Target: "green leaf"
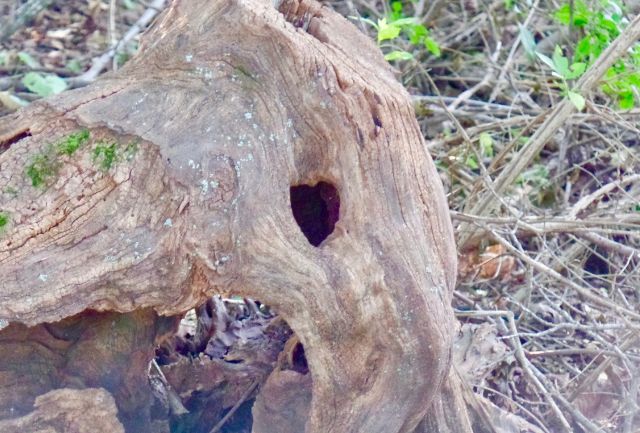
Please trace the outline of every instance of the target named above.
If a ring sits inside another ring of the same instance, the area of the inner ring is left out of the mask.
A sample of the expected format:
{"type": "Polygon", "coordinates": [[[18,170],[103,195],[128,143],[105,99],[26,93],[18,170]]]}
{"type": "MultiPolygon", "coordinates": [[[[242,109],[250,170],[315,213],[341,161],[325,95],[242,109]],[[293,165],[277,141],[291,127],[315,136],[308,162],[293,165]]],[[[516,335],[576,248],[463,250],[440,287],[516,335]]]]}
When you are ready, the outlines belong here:
{"type": "Polygon", "coordinates": [[[66,82],[61,78],[53,74],[42,74],[34,72],[29,72],[23,77],[22,82],[28,90],[42,97],[46,97],[52,95],[57,94],[63,91],[67,88],[66,82]]]}
{"type": "Polygon", "coordinates": [[[569,69],[569,65],[568,58],[564,57],[560,46],[556,45],[553,55],[553,59],[554,69],[557,74],[561,77],[566,79],[568,74],[570,73],[569,69]]]}
{"type": "Polygon", "coordinates": [[[619,108],[623,110],[629,110],[634,108],[635,104],[634,96],[633,92],[629,91],[627,92],[623,92],[618,95],[618,100],[619,108]]]}
{"type": "Polygon", "coordinates": [[[70,70],[72,72],[76,74],[78,74],[83,71],[82,70],[82,65],[78,59],[73,59],[69,61],[68,61],[66,65],[66,68],[70,70]]]}
{"type": "Polygon", "coordinates": [[[392,10],[388,17],[392,20],[391,21],[399,19],[403,17],[403,5],[401,1],[392,1],[391,4],[391,8],[392,10]]]}
{"type": "Polygon", "coordinates": [[[536,55],[539,59],[553,70],[555,70],[555,66],[553,60],[545,55],[541,53],[536,51],[536,55]]]}
{"type": "Polygon", "coordinates": [[[525,51],[530,58],[530,59],[534,59],[536,54],[536,43],[534,38],[531,32],[524,26],[520,25],[520,39],[523,47],[525,51]]]}
{"type": "Polygon", "coordinates": [[[375,22],[370,19],[361,17],[353,16],[351,16],[347,17],[354,20],[358,20],[370,25],[376,29],[376,31],[378,30],[378,26],[375,22]]]}
{"type": "Polygon", "coordinates": [[[29,54],[25,52],[22,51],[18,53],[18,59],[26,65],[31,68],[39,68],[40,66],[39,62],[35,59],[29,54]]]}
{"type": "Polygon", "coordinates": [[[561,23],[568,26],[571,19],[571,15],[573,15],[573,25],[580,27],[587,25],[594,14],[590,9],[583,1],[578,0],[574,2],[573,13],[569,4],[565,3],[562,7],[558,9],[554,15],[554,18],[561,23]]]}
{"type": "Polygon", "coordinates": [[[479,165],[474,155],[469,155],[466,159],[465,161],[465,165],[470,168],[470,169],[475,170],[479,169],[479,165]]]}
{"type": "Polygon", "coordinates": [[[441,51],[439,45],[435,40],[430,37],[425,37],[425,42],[424,40],[425,47],[427,50],[437,57],[441,57],[441,51]]]}
{"type": "Polygon", "coordinates": [[[575,48],[575,59],[580,61],[589,60],[596,58],[599,54],[598,50],[592,43],[590,34],[579,41],[575,48]]]}
{"type": "Polygon", "coordinates": [[[567,94],[570,100],[573,104],[578,110],[578,111],[582,111],[584,109],[585,105],[585,100],[583,96],[576,92],[572,91],[568,91],[567,94]]]}
{"type": "Polygon", "coordinates": [[[554,17],[554,18],[562,24],[567,25],[569,25],[571,17],[571,12],[569,4],[565,4],[555,12],[554,17]]]}
{"type": "Polygon", "coordinates": [[[400,33],[401,29],[400,27],[386,22],[386,18],[378,20],[378,35],[377,39],[379,43],[385,40],[390,40],[396,38],[400,33]]]}
{"type": "Polygon", "coordinates": [[[538,188],[544,187],[550,184],[549,178],[549,171],[547,167],[541,164],[534,164],[533,166],[521,174],[516,181],[520,185],[530,184],[538,188]]]}
{"type": "Polygon", "coordinates": [[[613,21],[603,16],[600,16],[597,22],[597,27],[604,30],[608,33],[609,38],[613,39],[613,38],[617,37],[620,32],[618,25],[613,21]]]}
{"type": "Polygon", "coordinates": [[[423,43],[423,39],[428,36],[428,31],[425,26],[421,24],[417,24],[409,27],[408,30],[410,43],[414,45],[418,45],[423,43]]]}
{"type": "Polygon", "coordinates": [[[400,60],[409,60],[413,58],[413,54],[410,53],[406,51],[400,51],[396,50],[389,53],[384,56],[385,60],[389,61],[400,60]]]}
{"type": "Polygon", "coordinates": [[[494,154],[493,149],[493,139],[489,133],[484,132],[479,135],[479,140],[481,151],[483,156],[488,157],[493,157],[494,154]]]}
{"type": "Polygon", "coordinates": [[[567,73],[568,74],[564,77],[567,79],[572,79],[579,78],[585,72],[587,65],[586,63],[578,62],[580,63],[575,63],[571,65],[571,71],[567,73]]]}
{"type": "Polygon", "coordinates": [[[419,25],[418,24],[416,18],[412,17],[407,17],[409,18],[401,18],[390,22],[389,25],[398,26],[398,27],[419,25]]]}

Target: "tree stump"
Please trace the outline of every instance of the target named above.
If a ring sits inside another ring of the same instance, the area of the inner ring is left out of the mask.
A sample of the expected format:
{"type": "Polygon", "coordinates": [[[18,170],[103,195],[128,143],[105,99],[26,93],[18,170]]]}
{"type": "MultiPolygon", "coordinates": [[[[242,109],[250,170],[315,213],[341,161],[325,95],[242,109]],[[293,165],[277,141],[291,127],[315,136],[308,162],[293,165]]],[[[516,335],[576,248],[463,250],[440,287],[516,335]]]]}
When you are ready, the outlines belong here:
{"type": "MultiPolygon", "coordinates": [[[[12,324],[0,333],[0,353],[13,355],[0,357],[0,414],[4,417],[27,416],[35,398],[58,388],[103,388],[113,395],[126,431],[146,431],[142,421],[149,405],[141,391],[155,344],[177,320],[159,316],[178,316],[216,294],[250,297],[270,305],[287,321],[304,347],[311,380],[274,376],[266,390],[297,383],[311,383],[312,396],[306,417],[296,420],[308,433],[413,432],[438,396],[449,369],[453,319],[450,303],[456,272],[456,252],[443,189],[416,122],[410,100],[376,46],[345,19],[313,0],[176,0],[145,36],[139,54],[120,71],[89,86],[39,102],[0,120],[0,316],[12,324]]],[[[258,401],[268,402],[270,395],[260,394],[258,401]]],[[[272,431],[254,423],[254,431],[272,431]]],[[[37,411],[47,410],[40,398],[37,411]]]]}

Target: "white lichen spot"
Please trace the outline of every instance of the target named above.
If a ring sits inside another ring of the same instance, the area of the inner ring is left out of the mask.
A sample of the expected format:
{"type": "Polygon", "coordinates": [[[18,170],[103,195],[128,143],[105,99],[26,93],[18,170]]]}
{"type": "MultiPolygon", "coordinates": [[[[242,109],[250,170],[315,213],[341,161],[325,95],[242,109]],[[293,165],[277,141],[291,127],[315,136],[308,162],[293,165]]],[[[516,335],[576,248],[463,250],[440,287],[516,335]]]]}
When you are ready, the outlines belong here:
{"type": "Polygon", "coordinates": [[[193,54],[188,54],[184,56],[186,57],[185,58],[186,62],[191,63],[193,59],[193,54]]]}
{"type": "Polygon", "coordinates": [[[249,120],[253,117],[251,112],[248,112],[244,113],[244,115],[245,119],[249,120]]]}
{"type": "Polygon", "coordinates": [[[203,195],[207,194],[209,189],[209,184],[207,180],[206,179],[202,179],[200,183],[200,190],[203,195]]]}
{"type": "Polygon", "coordinates": [[[193,169],[196,169],[196,164],[191,158],[188,162],[188,166],[193,169]]]}
{"type": "Polygon", "coordinates": [[[172,224],[172,220],[171,218],[167,218],[164,222],[163,226],[164,225],[166,227],[172,227],[173,223],[172,224]]]}
{"type": "Polygon", "coordinates": [[[293,122],[291,118],[287,119],[286,125],[289,129],[290,128],[293,126],[293,122]]]}
{"type": "Polygon", "coordinates": [[[272,142],[276,141],[275,140],[275,137],[273,133],[272,132],[269,136],[269,140],[272,142]]]}
{"type": "Polygon", "coordinates": [[[218,188],[219,186],[219,182],[215,180],[211,181],[210,180],[209,184],[212,189],[218,188]]]}
{"type": "Polygon", "coordinates": [[[48,279],[48,275],[46,274],[40,274],[38,277],[39,280],[43,282],[46,282],[48,279]]]}
{"type": "MultiPolygon", "coordinates": [[[[8,326],[9,326],[9,321],[8,321],[4,319],[0,319],[0,331],[8,326]]],[[[14,409],[12,408],[11,408],[12,410],[14,409]]]]}
{"type": "Polygon", "coordinates": [[[253,129],[257,129],[258,127],[259,126],[255,123],[252,124],[253,129]]]}
{"type": "Polygon", "coordinates": [[[254,160],[253,159],[253,155],[254,154],[250,153],[247,156],[247,160],[250,161],[254,160]]]}
{"type": "Polygon", "coordinates": [[[230,260],[230,256],[222,256],[222,257],[214,262],[214,265],[217,267],[224,264],[225,263],[230,260]]]}

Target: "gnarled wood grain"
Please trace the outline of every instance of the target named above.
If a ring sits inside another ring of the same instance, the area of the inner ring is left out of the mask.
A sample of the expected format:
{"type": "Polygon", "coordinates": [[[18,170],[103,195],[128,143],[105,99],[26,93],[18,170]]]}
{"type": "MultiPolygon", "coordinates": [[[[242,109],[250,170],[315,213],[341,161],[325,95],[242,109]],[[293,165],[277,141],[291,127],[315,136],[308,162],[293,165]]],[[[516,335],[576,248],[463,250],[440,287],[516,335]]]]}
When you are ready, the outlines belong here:
{"type": "Polygon", "coordinates": [[[146,36],[140,54],[116,75],[36,104],[0,123],[0,210],[10,217],[0,236],[0,318],[31,325],[62,319],[89,309],[128,312],[149,307],[166,316],[181,313],[219,292],[254,297],[274,307],[288,322],[304,346],[313,381],[313,396],[306,432],[411,432],[423,417],[446,376],[450,360],[452,314],[449,305],[456,272],[456,254],[443,191],[417,125],[409,99],[374,44],[336,13],[312,0],[287,0],[277,6],[265,0],[177,1],[146,36]],[[333,232],[317,247],[310,244],[292,216],[290,186],[322,182],[335,186],[340,198],[339,217],[333,232]],[[55,164],[37,188],[27,170],[44,154],[55,164]],[[91,138],[70,156],[59,150],[59,144],[86,128],[91,138]],[[112,148],[114,157],[109,163],[105,148],[112,148]]]}
{"type": "Polygon", "coordinates": [[[0,431],[7,432],[36,433],[90,433],[97,432],[124,433],[125,431],[117,416],[116,406],[112,397],[108,392],[100,388],[91,388],[82,390],[66,389],[51,391],[38,397],[35,403],[35,410],[24,416],[6,420],[0,420],[0,431]]]}

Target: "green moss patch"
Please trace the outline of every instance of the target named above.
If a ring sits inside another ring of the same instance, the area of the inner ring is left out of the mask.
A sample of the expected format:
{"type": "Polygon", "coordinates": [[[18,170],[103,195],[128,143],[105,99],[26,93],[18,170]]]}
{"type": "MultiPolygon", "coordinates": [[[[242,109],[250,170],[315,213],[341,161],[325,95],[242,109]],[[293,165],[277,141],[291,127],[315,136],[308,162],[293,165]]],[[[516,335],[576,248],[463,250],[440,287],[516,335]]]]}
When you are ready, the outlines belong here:
{"type": "Polygon", "coordinates": [[[0,231],[2,230],[8,225],[9,221],[9,216],[7,213],[1,212],[0,213],[0,231]]]}
{"type": "MultiPolygon", "coordinates": [[[[30,162],[25,169],[26,176],[30,179],[32,186],[37,187],[49,184],[53,178],[57,175],[62,164],[61,158],[71,156],[90,141],[90,131],[85,129],[69,135],[54,144],[47,145],[45,149],[32,157],[30,162]]],[[[100,170],[107,171],[114,167],[121,160],[132,160],[138,149],[138,143],[134,141],[124,145],[115,141],[105,140],[96,141],[91,153],[93,162],[100,170]]]]}
{"type": "Polygon", "coordinates": [[[31,180],[32,186],[39,187],[47,183],[51,177],[53,177],[57,174],[60,165],[57,156],[53,150],[53,146],[49,146],[46,151],[34,156],[31,163],[26,168],[26,175],[31,180]]]}
{"type": "Polygon", "coordinates": [[[10,186],[8,186],[3,189],[3,193],[9,194],[10,195],[15,198],[18,194],[18,191],[14,188],[10,186]]]}
{"type": "Polygon", "coordinates": [[[128,161],[132,159],[136,154],[138,150],[138,143],[134,141],[128,144],[125,149],[125,157],[128,161]]]}
{"type": "Polygon", "coordinates": [[[32,186],[39,187],[47,184],[52,178],[56,176],[61,165],[59,158],[62,156],[71,156],[90,139],[90,131],[85,129],[66,137],[54,144],[50,144],[41,152],[35,155],[27,166],[25,172],[26,176],[30,179],[32,186]]]}
{"type": "Polygon", "coordinates": [[[129,161],[133,159],[138,149],[138,144],[135,142],[131,142],[124,147],[113,141],[99,141],[93,149],[93,161],[102,170],[107,171],[116,165],[119,161],[124,160],[129,161]]]}
{"type": "Polygon", "coordinates": [[[90,136],[90,131],[85,129],[77,133],[69,135],[68,137],[56,144],[56,149],[59,154],[70,155],[74,154],[77,150],[89,140],[90,136]]]}
{"type": "Polygon", "coordinates": [[[119,158],[119,155],[117,149],[117,142],[108,142],[104,141],[96,144],[96,145],[93,151],[93,160],[101,169],[106,171],[112,168],[119,158]]]}

